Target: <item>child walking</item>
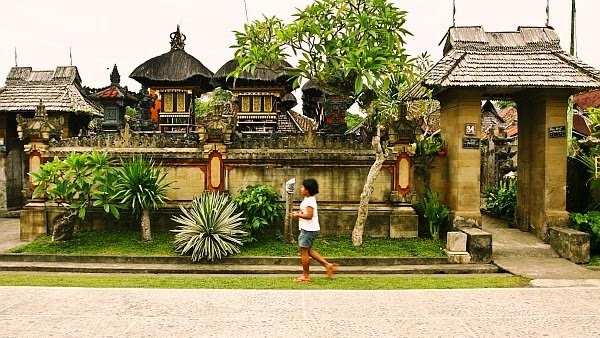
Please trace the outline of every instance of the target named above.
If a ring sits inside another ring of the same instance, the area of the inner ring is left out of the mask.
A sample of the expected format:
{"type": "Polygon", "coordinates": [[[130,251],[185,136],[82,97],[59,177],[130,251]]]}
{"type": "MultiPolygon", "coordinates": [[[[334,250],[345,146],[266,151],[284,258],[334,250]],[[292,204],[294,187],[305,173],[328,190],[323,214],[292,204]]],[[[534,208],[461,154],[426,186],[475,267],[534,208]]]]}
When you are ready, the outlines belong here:
{"type": "Polygon", "coordinates": [[[304,198],[300,205],[300,212],[292,212],[291,217],[299,219],[299,225],[300,233],[298,238],[298,242],[300,247],[301,259],[303,270],[303,275],[294,279],[295,282],[311,282],[309,267],[310,269],[310,259],[311,257],[321,263],[326,269],[327,276],[331,278],[339,266],[337,263],[330,263],[326,260],[316,251],[312,249],[313,242],[319,234],[320,228],[318,217],[318,210],[315,195],[319,192],[318,187],[318,182],[311,178],[303,180],[301,188],[301,194],[304,198]]]}

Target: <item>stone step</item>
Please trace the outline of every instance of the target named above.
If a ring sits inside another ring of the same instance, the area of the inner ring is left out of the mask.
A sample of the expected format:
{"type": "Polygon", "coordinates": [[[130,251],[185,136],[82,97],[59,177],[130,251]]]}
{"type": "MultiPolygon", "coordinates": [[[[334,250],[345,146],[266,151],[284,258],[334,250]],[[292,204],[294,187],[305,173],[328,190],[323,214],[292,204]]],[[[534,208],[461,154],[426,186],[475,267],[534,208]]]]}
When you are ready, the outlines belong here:
{"type": "MultiPolygon", "coordinates": [[[[203,261],[195,263],[191,261],[190,257],[184,256],[119,256],[97,255],[57,255],[35,254],[0,254],[0,262],[62,262],[85,263],[133,264],[171,264],[194,265],[282,265],[296,266],[299,265],[299,257],[247,257],[238,256],[226,257],[220,260],[210,261],[203,261]]],[[[329,261],[336,262],[345,266],[380,266],[403,265],[439,265],[448,264],[447,257],[433,257],[431,258],[415,257],[327,257],[329,261]]],[[[312,263],[318,265],[317,261],[312,263]]]]}
{"type": "MultiPolygon", "coordinates": [[[[254,275],[277,274],[292,274],[301,273],[301,264],[291,265],[243,265],[221,264],[121,264],[97,263],[49,262],[33,262],[1,261],[0,266],[0,271],[43,272],[97,273],[134,273],[157,274],[231,274],[254,275]]],[[[428,264],[426,265],[402,265],[380,266],[346,266],[342,265],[337,274],[380,275],[411,274],[472,274],[499,273],[504,271],[493,264],[428,264]]],[[[325,269],[315,267],[311,272],[318,274],[325,274],[325,269]]]]}

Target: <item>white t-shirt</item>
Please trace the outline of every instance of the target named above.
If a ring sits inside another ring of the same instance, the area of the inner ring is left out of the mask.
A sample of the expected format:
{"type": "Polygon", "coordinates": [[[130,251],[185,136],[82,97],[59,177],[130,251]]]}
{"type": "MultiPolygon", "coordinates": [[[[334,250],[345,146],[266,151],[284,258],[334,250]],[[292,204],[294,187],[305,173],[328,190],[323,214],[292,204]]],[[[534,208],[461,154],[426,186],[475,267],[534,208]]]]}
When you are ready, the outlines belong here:
{"type": "Polygon", "coordinates": [[[319,231],[320,227],[318,217],[317,204],[315,196],[309,196],[304,198],[300,205],[300,209],[302,213],[307,213],[307,208],[312,206],[313,210],[313,215],[311,219],[299,218],[299,229],[303,229],[307,231],[319,231]]]}

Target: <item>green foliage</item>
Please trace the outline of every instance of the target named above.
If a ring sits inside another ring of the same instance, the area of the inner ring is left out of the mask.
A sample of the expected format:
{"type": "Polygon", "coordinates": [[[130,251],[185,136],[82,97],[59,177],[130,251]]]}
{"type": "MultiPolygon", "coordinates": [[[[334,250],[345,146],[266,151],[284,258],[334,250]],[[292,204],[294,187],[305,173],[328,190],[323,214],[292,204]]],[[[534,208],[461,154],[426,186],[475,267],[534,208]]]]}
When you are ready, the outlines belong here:
{"type": "Polygon", "coordinates": [[[119,218],[118,202],[115,197],[115,173],[114,164],[107,153],[92,152],[78,153],[73,152],[62,161],[57,156],[51,161],[42,165],[39,170],[30,173],[33,183],[36,187],[33,193],[34,198],[41,197],[50,199],[59,203],[66,203],[66,207],[76,212],[79,218],[85,218],[87,207],[92,206],[102,206],[106,213],[111,213],[114,217],[119,218]]]}
{"type": "Polygon", "coordinates": [[[345,121],[348,129],[351,129],[361,122],[364,118],[364,117],[358,114],[350,113],[352,112],[347,111],[345,114],[345,121]]]}
{"type": "Polygon", "coordinates": [[[125,115],[127,119],[133,118],[137,117],[138,113],[136,109],[130,106],[126,106],[126,110],[125,115]]]}
{"type": "Polygon", "coordinates": [[[600,251],[600,211],[590,211],[584,214],[578,213],[573,213],[570,215],[571,225],[574,229],[588,233],[590,236],[590,250],[594,252],[600,251]]]}
{"type": "Polygon", "coordinates": [[[517,106],[516,102],[515,102],[511,100],[500,100],[496,102],[497,107],[501,109],[503,109],[511,107],[515,107],[517,106]]]}
{"type": "Polygon", "coordinates": [[[420,156],[429,155],[438,155],[445,147],[444,143],[441,138],[435,135],[428,135],[430,136],[418,138],[415,143],[416,147],[415,155],[422,155],[420,156]]]}
{"type": "Polygon", "coordinates": [[[203,94],[202,98],[195,99],[194,104],[194,108],[196,117],[200,117],[204,116],[215,109],[215,106],[221,105],[231,100],[232,94],[230,91],[219,88],[217,88],[211,92],[203,94]]]}
{"type": "Polygon", "coordinates": [[[439,240],[439,233],[441,224],[447,219],[450,211],[447,206],[439,202],[439,192],[433,192],[430,187],[427,186],[426,195],[416,201],[414,206],[417,211],[424,216],[424,217],[428,222],[430,233],[435,241],[439,240]]]}
{"type": "Polygon", "coordinates": [[[210,260],[219,259],[230,254],[239,253],[242,242],[242,238],[246,233],[241,228],[243,220],[241,211],[235,215],[236,205],[227,195],[214,192],[205,192],[201,198],[195,197],[189,209],[179,206],[183,215],[171,217],[176,222],[182,224],[172,231],[176,233],[174,242],[176,251],[182,255],[191,254],[192,261],[198,261],[205,257],[210,260]]]}
{"type": "Polygon", "coordinates": [[[120,200],[122,206],[130,209],[137,214],[147,210],[154,210],[168,201],[167,194],[167,190],[170,186],[171,182],[166,183],[165,178],[167,174],[163,172],[163,168],[159,165],[155,165],[155,161],[152,158],[147,161],[143,159],[141,155],[134,155],[132,159],[126,161],[121,159],[122,167],[117,170],[117,176],[115,184],[115,194],[114,198],[120,200]]]}
{"type": "Polygon", "coordinates": [[[245,217],[244,227],[247,232],[246,242],[253,242],[263,230],[268,227],[273,225],[277,220],[283,217],[285,206],[278,201],[282,198],[271,186],[263,185],[251,185],[240,191],[233,199],[245,217]]]}
{"type": "Polygon", "coordinates": [[[495,217],[513,217],[515,211],[517,191],[516,182],[516,178],[508,178],[504,181],[500,181],[497,185],[491,185],[486,187],[483,192],[483,196],[486,200],[486,210],[495,217]]]}
{"type": "Polygon", "coordinates": [[[590,122],[590,126],[591,136],[598,137],[600,136],[600,109],[591,107],[592,108],[588,108],[587,113],[588,113],[587,117],[589,122],[590,122]]]}
{"type": "Polygon", "coordinates": [[[237,44],[232,47],[236,49],[235,56],[240,66],[229,75],[237,78],[245,71],[253,72],[260,67],[269,67],[288,57],[285,50],[290,50],[294,55],[299,57],[298,65],[293,71],[298,76],[296,86],[301,78],[310,79],[335,93],[360,100],[366,106],[379,96],[373,91],[388,90],[393,82],[392,78],[403,79],[407,72],[412,72],[412,60],[408,56],[404,47],[405,36],[411,34],[403,27],[406,21],[406,12],[398,9],[391,1],[381,0],[317,0],[295,14],[294,21],[288,24],[276,17],[268,18],[245,25],[243,31],[235,32],[237,44]]]}

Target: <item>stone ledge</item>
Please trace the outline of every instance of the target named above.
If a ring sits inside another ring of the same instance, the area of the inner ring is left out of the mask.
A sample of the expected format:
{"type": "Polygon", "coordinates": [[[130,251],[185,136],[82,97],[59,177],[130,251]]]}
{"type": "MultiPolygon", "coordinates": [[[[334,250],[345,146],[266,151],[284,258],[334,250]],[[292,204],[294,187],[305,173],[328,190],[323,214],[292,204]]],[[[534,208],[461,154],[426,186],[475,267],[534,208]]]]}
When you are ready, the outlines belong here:
{"type": "Polygon", "coordinates": [[[471,256],[471,262],[478,263],[492,263],[492,235],[489,233],[478,228],[468,227],[461,227],[457,229],[467,235],[467,251],[471,256]]]}
{"type": "Polygon", "coordinates": [[[444,252],[446,253],[448,259],[448,263],[451,264],[466,264],[470,263],[471,259],[471,257],[469,253],[465,251],[452,251],[445,249],[444,248],[444,252]]]}
{"type": "Polygon", "coordinates": [[[589,234],[571,228],[549,227],[548,229],[549,241],[551,246],[561,257],[569,260],[575,263],[587,263],[590,259],[590,241],[589,234]]]}

